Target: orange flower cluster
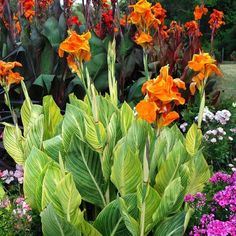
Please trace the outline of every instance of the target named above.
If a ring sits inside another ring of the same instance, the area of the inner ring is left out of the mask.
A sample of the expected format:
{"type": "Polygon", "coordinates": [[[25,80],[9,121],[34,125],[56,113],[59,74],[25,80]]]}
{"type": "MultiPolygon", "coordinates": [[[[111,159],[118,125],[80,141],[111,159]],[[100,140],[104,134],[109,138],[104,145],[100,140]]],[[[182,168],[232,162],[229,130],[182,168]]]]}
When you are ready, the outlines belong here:
{"type": "Polygon", "coordinates": [[[203,15],[206,15],[208,11],[209,10],[205,7],[203,6],[205,5],[199,6],[198,4],[195,8],[194,15],[196,21],[199,20],[201,20],[203,15]]]}
{"type": "Polygon", "coordinates": [[[195,94],[196,90],[196,86],[199,89],[204,86],[204,84],[209,77],[214,73],[220,76],[223,76],[221,72],[215,64],[217,62],[207,53],[202,53],[198,54],[194,54],[192,61],[189,61],[188,63],[188,67],[194,71],[199,73],[198,74],[192,78],[192,82],[190,85],[190,90],[192,95],[195,94]]]}
{"type": "Polygon", "coordinates": [[[151,3],[150,3],[146,0],[140,0],[135,4],[128,7],[133,8],[133,12],[131,12],[128,19],[130,23],[131,23],[137,26],[138,30],[138,32],[135,37],[135,42],[140,45],[143,46],[150,42],[151,37],[149,34],[150,29],[152,28],[157,29],[160,25],[164,23],[164,20],[166,16],[166,12],[162,7],[160,3],[158,3],[152,7],[151,3]]]}
{"type": "Polygon", "coordinates": [[[185,27],[187,30],[188,35],[191,37],[198,37],[202,36],[202,32],[201,34],[198,23],[195,21],[193,20],[185,23],[185,27]]]}
{"type": "Polygon", "coordinates": [[[12,69],[14,69],[16,67],[22,67],[22,64],[18,62],[5,62],[1,60],[0,61],[0,83],[2,86],[6,85],[10,85],[16,83],[16,84],[20,83],[20,81],[24,79],[18,72],[13,72],[12,69]]]}
{"type": "Polygon", "coordinates": [[[80,73],[78,68],[77,63],[81,63],[81,62],[90,60],[91,56],[90,49],[89,40],[91,37],[91,33],[89,32],[79,35],[74,31],[70,31],[69,33],[69,37],[64,40],[60,45],[58,51],[59,56],[62,57],[64,56],[64,52],[66,52],[69,54],[67,58],[67,60],[68,64],[72,71],[72,72],[76,72],[79,76],[80,73]]]}
{"type": "Polygon", "coordinates": [[[160,75],[156,79],[150,80],[143,84],[142,93],[146,95],[146,100],[142,100],[141,102],[137,104],[136,109],[138,116],[143,119],[150,123],[156,122],[157,126],[160,128],[168,125],[178,118],[179,118],[179,114],[172,110],[174,105],[185,104],[185,99],[181,95],[178,88],[185,89],[185,84],[182,80],[178,79],[173,79],[169,74],[169,66],[163,66],[160,71],[160,75]]]}
{"type": "Polygon", "coordinates": [[[224,13],[221,11],[219,11],[215,9],[213,9],[213,13],[210,16],[209,25],[210,23],[210,28],[213,30],[218,29],[223,25],[226,23],[223,21],[224,13]]]}
{"type": "Polygon", "coordinates": [[[34,0],[20,0],[21,5],[22,4],[24,12],[24,15],[26,18],[27,19],[31,22],[33,18],[35,15],[35,13],[34,8],[35,4],[34,0]]]}

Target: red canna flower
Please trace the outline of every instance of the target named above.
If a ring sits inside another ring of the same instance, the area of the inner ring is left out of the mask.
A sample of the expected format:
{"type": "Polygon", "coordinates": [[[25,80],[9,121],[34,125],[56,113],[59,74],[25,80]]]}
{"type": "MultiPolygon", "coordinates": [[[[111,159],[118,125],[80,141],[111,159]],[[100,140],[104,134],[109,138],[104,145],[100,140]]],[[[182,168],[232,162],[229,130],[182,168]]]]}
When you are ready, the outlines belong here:
{"type": "Polygon", "coordinates": [[[221,11],[219,11],[215,9],[213,9],[213,13],[210,16],[209,25],[210,23],[210,28],[213,30],[218,29],[223,25],[226,23],[223,21],[224,13],[221,11]]]}
{"type": "Polygon", "coordinates": [[[198,4],[195,8],[194,15],[196,21],[201,19],[203,15],[206,15],[208,11],[209,10],[205,7],[203,6],[205,5],[200,6],[198,4]]]}

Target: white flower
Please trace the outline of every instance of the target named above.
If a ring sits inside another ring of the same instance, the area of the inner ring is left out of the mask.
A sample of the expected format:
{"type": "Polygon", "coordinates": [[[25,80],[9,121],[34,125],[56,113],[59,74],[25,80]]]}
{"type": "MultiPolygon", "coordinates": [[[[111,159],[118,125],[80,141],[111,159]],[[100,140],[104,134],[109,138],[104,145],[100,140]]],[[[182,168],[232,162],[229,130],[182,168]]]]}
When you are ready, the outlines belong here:
{"type": "Polygon", "coordinates": [[[223,136],[219,136],[218,138],[219,140],[223,140],[223,136]]]}
{"type": "Polygon", "coordinates": [[[212,130],[212,134],[215,135],[217,135],[217,130],[212,130]]]}
{"type": "Polygon", "coordinates": [[[236,107],[236,102],[233,102],[232,105],[234,107],[236,107]]]}
{"type": "Polygon", "coordinates": [[[233,133],[236,133],[236,127],[229,130],[233,133]]]}
{"type": "Polygon", "coordinates": [[[216,138],[212,138],[210,141],[210,142],[215,143],[217,142],[216,138]]]}
{"type": "Polygon", "coordinates": [[[218,132],[223,134],[224,130],[222,127],[218,127],[217,130],[218,132]]]}
{"type": "Polygon", "coordinates": [[[234,168],[230,169],[234,172],[236,172],[236,168],[234,168]]]}
{"type": "Polygon", "coordinates": [[[227,165],[231,168],[235,166],[233,164],[229,164],[227,165]]]}
{"type": "Polygon", "coordinates": [[[185,121],[184,123],[180,125],[180,129],[184,132],[186,132],[186,128],[188,125],[187,121],[186,123],[185,121]]]}
{"type": "Polygon", "coordinates": [[[223,125],[227,124],[227,123],[230,119],[231,115],[230,111],[229,111],[225,109],[221,111],[217,111],[214,118],[215,118],[215,120],[223,125]]]}
{"type": "Polygon", "coordinates": [[[229,136],[228,139],[231,141],[233,141],[233,138],[229,136]]]}

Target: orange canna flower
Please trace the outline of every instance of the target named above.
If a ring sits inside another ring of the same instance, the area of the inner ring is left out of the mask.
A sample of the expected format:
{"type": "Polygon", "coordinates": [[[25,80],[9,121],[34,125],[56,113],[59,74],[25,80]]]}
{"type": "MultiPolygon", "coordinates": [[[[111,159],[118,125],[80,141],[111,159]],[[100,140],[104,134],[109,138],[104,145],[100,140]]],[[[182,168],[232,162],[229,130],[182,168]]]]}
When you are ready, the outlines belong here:
{"type": "Polygon", "coordinates": [[[152,42],[153,39],[150,35],[143,32],[140,33],[142,34],[139,34],[135,35],[135,41],[137,44],[142,46],[143,47],[144,47],[148,44],[152,42]]]}
{"type": "Polygon", "coordinates": [[[143,14],[148,10],[150,9],[151,5],[152,4],[148,2],[145,0],[139,0],[136,4],[132,5],[129,5],[129,7],[134,9],[134,12],[141,14],[143,14]]]}
{"type": "Polygon", "coordinates": [[[22,5],[24,12],[24,16],[31,22],[33,18],[35,15],[35,13],[34,8],[35,4],[34,0],[20,0],[20,2],[22,5]]]}
{"type": "Polygon", "coordinates": [[[196,91],[196,86],[199,90],[202,87],[204,87],[204,83],[206,83],[206,81],[211,75],[216,74],[222,77],[223,75],[217,66],[215,65],[216,61],[207,53],[202,53],[198,54],[194,54],[193,57],[192,61],[189,61],[188,63],[188,67],[194,71],[199,73],[198,74],[192,78],[192,82],[190,85],[190,90],[192,95],[194,95],[196,91]]]}
{"type": "Polygon", "coordinates": [[[0,61],[0,83],[2,86],[6,84],[9,85],[16,83],[16,84],[21,83],[19,82],[25,78],[21,77],[19,73],[17,72],[13,72],[12,69],[14,69],[16,67],[22,67],[22,64],[18,62],[5,62],[1,60],[0,61]]]}
{"type": "Polygon", "coordinates": [[[155,102],[143,101],[145,100],[141,101],[137,104],[136,109],[137,112],[139,117],[142,119],[146,120],[148,123],[152,123],[155,122],[157,115],[156,111],[157,113],[158,108],[155,102]]]}
{"type": "Polygon", "coordinates": [[[213,13],[210,16],[209,25],[210,23],[210,27],[213,31],[214,30],[219,28],[226,23],[223,21],[224,13],[221,11],[219,11],[215,9],[213,9],[213,13]]]}
{"type": "Polygon", "coordinates": [[[185,23],[185,27],[187,30],[188,35],[191,37],[198,37],[202,36],[202,32],[201,34],[198,23],[195,21],[190,21],[185,23]]]}
{"type": "Polygon", "coordinates": [[[58,53],[60,57],[63,57],[64,56],[64,52],[66,52],[70,54],[76,59],[80,61],[86,61],[90,60],[91,56],[90,49],[89,41],[88,41],[91,37],[91,33],[89,32],[85,33],[81,35],[78,35],[75,31],[71,31],[70,33],[69,31],[69,37],[62,42],[59,47],[58,53]]]}
{"type": "Polygon", "coordinates": [[[203,6],[205,5],[199,6],[198,4],[195,8],[194,15],[196,21],[199,20],[201,20],[203,15],[206,15],[208,11],[209,10],[205,7],[203,6]]]}
{"type": "Polygon", "coordinates": [[[164,21],[166,17],[166,11],[163,7],[162,9],[162,5],[160,3],[156,3],[152,8],[152,10],[155,16],[161,23],[162,24],[164,24],[164,21]]]}
{"type": "Polygon", "coordinates": [[[150,3],[145,0],[141,0],[136,3],[136,4],[128,6],[132,8],[133,8],[133,12],[130,13],[129,18],[129,22],[136,25],[138,27],[139,31],[143,31],[147,32],[149,31],[151,27],[155,27],[160,24],[161,24],[161,22],[158,18],[157,19],[153,13],[151,6],[151,3],[150,3]]]}
{"type": "Polygon", "coordinates": [[[142,93],[146,95],[146,101],[141,101],[136,107],[137,112],[139,117],[145,120],[150,123],[154,123],[156,121],[159,128],[166,126],[173,122],[175,119],[179,118],[178,113],[172,111],[174,105],[185,104],[185,99],[181,95],[178,89],[186,89],[185,84],[182,80],[178,79],[173,79],[169,74],[169,70],[168,66],[161,67],[160,74],[156,79],[150,80],[144,83],[142,87],[142,93]]]}

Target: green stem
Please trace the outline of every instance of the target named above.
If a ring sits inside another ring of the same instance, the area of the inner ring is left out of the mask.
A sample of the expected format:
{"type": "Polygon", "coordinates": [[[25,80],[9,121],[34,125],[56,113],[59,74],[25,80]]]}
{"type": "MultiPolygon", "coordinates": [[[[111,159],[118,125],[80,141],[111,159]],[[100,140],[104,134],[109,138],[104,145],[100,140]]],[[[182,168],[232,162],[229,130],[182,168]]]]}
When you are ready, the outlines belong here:
{"type": "Polygon", "coordinates": [[[147,80],[150,80],[149,72],[148,67],[148,56],[146,52],[145,51],[144,49],[143,55],[143,59],[144,67],[145,75],[147,80]]]}
{"type": "Polygon", "coordinates": [[[201,126],[203,118],[204,111],[205,105],[205,89],[207,78],[204,78],[203,83],[200,90],[200,100],[201,98],[200,104],[198,118],[198,128],[201,129],[201,126]]]}

